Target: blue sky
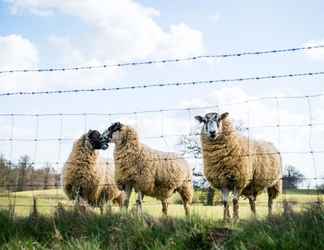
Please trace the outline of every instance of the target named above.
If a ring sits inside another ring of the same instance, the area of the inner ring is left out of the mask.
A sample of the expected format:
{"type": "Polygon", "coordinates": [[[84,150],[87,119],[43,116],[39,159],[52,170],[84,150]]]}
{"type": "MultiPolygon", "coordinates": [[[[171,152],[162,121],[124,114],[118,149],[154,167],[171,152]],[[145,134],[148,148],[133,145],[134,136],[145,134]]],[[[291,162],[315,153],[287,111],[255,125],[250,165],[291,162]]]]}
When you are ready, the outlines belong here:
{"type": "MultiPolygon", "coordinates": [[[[11,0],[1,0],[0,5],[0,69],[31,68],[54,66],[97,65],[108,63],[159,58],[169,58],[252,50],[298,47],[308,44],[324,44],[324,32],[321,26],[324,22],[324,1],[202,1],[198,5],[196,1],[139,1],[127,0],[117,1],[11,0]]],[[[324,50],[318,49],[312,51],[280,55],[252,56],[163,65],[129,67],[77,72],[33,73],[4,75],[0,76],[0,92],[26,90],[84,88],[119,86],[148,83],[175,81],[203,80],[254,76],[259,75],[322,71],[324,63],[324,50]]],[[[323,77],[315,77],[225,84],[210,86],[154,89],[103,93],[43,96],[1,97],[0,113],[46,113],[123,112],[182,107],[193,107],[220,104],[262,96],[285,96],[314,94],[324,92],[323,77]]],[[[173,134],[186,134],[197,127],[191,113],[170,113],[117,117],[63,117],[63,137],[75,138],[90,128],[104,129],[112,120],[122,120],[137,127],[143,137],[173,134]]],[[[248,113],[253,125],[261,126],[278,123],[278,112],[282,123],[297,124],[306,124],[310,115],[306,100],[282,100],[278,111],[274,102],[258,102],[249,106],[239,105],[224,108],[219,111],[230,111],[234,120],[242,120],[246,125],[248,113]]],[[[283,151],[308,151],[310,140],[315,150],[323,150],[324,146],[320,139],[324,134],[323,127],[317,125],[310,139],[308,128],[255,129],[252,136],[272,141],[283,151]]],[[[17,117],[13,123],[10,117],[0,117],[0,123],[2,127],[1,138],[9,138],[14,123],[13,135],[17,138],[51,138],[61,137],[60,130],[61,119],[57,117],[39,119],[38,131],[36,117],[22,118],[17,117]]],[[[12,150],[9,142],[0,142],[0,150],[9,158],[16,160],[18,156],[27,153],[36,161],[64,161],[71,147],[71,141],[65,142],[60,151],[58,141],[37,143],[16,141],[12,150]]],[[[309,155],[284,155],[284,163],[296,165],[307,177],[324,177],[323,156],[318,153],[315,164],[316,172],[309,155]]],[[[177,143],[178,138],[166,136],[164,140],[143,140],[148,144],[159,149],[171,151],[178,150],[177,143]]],[[[313,119],[319,123],[324,121],[321,111],[324,106],[324,98],[315,98],[311,100],[313,119]]]]}

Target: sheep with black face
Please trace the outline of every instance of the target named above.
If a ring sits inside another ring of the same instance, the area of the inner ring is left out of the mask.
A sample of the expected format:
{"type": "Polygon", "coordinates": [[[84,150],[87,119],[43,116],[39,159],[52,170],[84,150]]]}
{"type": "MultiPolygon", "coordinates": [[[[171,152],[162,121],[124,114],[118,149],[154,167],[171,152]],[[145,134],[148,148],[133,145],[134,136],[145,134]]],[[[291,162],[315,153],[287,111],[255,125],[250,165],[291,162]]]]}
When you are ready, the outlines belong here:
{"type": "Polygon", "coordinates": [[[73,200],[81,198],[92,206],[97,206],[101,207],[108,201],[112,201],[117,203],[122,207],[123,199],[123,192],[119,190],[114,180],[114,169],[113,165],[106,162],[99,155],[99,149],[104,149],[108,148],[108,144],[97,130],[90,130],[75,141],[71,152],[63,168],[63,188],[68,198],[73,200]]]}
{"type": "Polygon", "coordinates": [[[267,189],[268,195],[268,208],[269,216],[272,212],[273,199],[277,197],[281,190],[281,158],[280,154],[273,144],[265,141],[258,141],[252,140],[239,134],[234,127],[228,113],[219,114],[217,113],[207,113],[206,115],[194,117],[202,124],[201,135],[201,139],[204,167],[204,173],[207,179],[212,186],[222,191],[224,206],[224,221],[230,218],[228,199],[229,192],[233,192],[233,213],[235,221],[239,216],[239,207],[238,200],[241,195],[248,197],[253,215],[256,212],[255,205],[256,196],[265,189],[267,189]]]}
{"type": "Polygon", "coordinates": [[[189,215],[189,207],[192,201],[193,194],[192,177],[192,173],[189,165],[184,158],[176,154],[163,152],[152,149],[144,144],[140,143],[137,132],[129,126],[116,122],[109,127],[103,134],[107,141],[115,144],[114,155],[115,169],[116,167],[115,179],[119,187],[123,188],[126,192],[126,208],[128,205],[129,197],[133,187],[138,193],[138,211],[142,211],[142,199],[143,195],[154,197],[160,200],[163,208],[162,211],[167,216],[168,200],[174,192],[178,192],[182,198],[186,215],[189,215]]]}

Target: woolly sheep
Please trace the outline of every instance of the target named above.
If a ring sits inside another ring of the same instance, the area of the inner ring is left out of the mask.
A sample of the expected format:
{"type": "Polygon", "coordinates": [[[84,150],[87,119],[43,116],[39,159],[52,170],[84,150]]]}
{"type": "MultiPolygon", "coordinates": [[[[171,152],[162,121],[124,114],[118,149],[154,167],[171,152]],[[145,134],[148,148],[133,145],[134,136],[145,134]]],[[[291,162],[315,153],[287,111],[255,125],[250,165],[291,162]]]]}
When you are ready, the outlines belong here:
{"type": "Polygon", "coordinates": [[[268,211],[270,216],[272,213],[272,207],[273,199],[276,198],[281,191],[281,158],[280,154],[274,146],[268,142],[251,140],[248,138],[238,134],[233,125],[228,113],[227,112],[220,115],[216,113],[208,113],[203,117],[198,115],[194,118],[204,125],[203,126],[200,134],[202,147],[204,166],[204,174],[212,186],[222,191],[224,206],[224,221],[230,218],[228,199],[229,191],[233,191],[233,216],[236,221],[239,217],[239,207],[238,200],[240,195],[248,197],[251,209],[254,215],[256,211],[255,204],[257,195],[265,189],[267,189],[268,195],[268,211]]]}
{"type": "Polygon", "coordinates": [[[115,176],[117,184],[125,190],[127,196],[125,205],[127,209],[132,187],[138,194],[138,210],[142,211],[142,201],[143,195],[154,197],[161,200],[163,214],[167,215],[168,200],[174,192],[178,192],[182,199],[186,215],[190,215],[189,207],[192,201],[193,194],[192,177],[192,172],[187,162],[181,157],[176,154],[163,152],[154,150],[143,144],[139,140],[137,132],[129,126],[116,122],[111,125],[103,134],[106,140],[115,144],[114,155],[114,160],[116,169],[115,176]]]}
{"type": "Polygon", "coordinates": [[[112,166],[103,160],[99,155],[98,149],[107,148],[108,146],[103,140],[99,132],[95,130],[89,130],[89,132],[83,135],[74,142],[73,148],[64,166],[63,173],[63,185],[64,191],[68,197],[68,198],[73,200],[81,198],[92,206],[98,206],[102,209],[105,202],[112,201],[121,207],[123,202],[123,192],[120,191],[114,181],[114,170],[112,166]]]}

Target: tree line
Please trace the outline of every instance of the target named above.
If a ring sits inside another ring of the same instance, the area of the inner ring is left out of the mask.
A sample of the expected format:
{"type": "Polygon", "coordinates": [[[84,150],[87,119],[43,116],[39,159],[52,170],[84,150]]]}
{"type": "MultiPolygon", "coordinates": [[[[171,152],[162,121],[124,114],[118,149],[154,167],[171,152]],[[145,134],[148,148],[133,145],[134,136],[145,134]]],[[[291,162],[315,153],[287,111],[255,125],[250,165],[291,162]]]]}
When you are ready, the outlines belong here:
{"type": "Polygon", "coordinates": [[[2,155],[0,155],[0,191],[24,191],[42,189],[58,188],[61,184],[61,174],[59,173],[48,163],[43,166],[36,167],[28,155],[25,155],[20,157],[17,164],[14,164],[8,160],[2,155]]]}

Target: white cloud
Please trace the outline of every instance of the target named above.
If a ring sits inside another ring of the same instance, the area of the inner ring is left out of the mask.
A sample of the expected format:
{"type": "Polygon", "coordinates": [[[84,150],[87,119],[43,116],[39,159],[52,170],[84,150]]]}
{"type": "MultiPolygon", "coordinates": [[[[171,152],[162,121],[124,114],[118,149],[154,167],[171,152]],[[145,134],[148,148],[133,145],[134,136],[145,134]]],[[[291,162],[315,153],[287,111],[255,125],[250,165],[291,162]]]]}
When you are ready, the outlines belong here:
{"type": "MultiPolygon", "coordinates": [[[[0,69],[4,70],[34,68],[39,65],[39,53],[36,47],[27,39],[19,35],[14,34],[6,36],[0,36],[0,69]]],[[[12,90],[21,89],[21,90],[32,87],[40,87],[40,76],[32,74],[2,74],[0,77],[0,90],[4,91],[7,90],[12,90]]]]}
{"type": "MultiPolygon", "coordinates": [[[[316,49],[306,50],[306,55],[315,60],[324,61],[324,48],[320,48],[316,49]]],[[[324,45],[324,40],[320,40],[316,41],[314,40],[312,40],[305,43],[304,46],[309,46],[324,45]]]]}
{"type": "Polygon", "coordinates": [[[27,39],[19,35],[12,34],[7,36],[0,36],[0,49],[1,53],[0,62],[0,66],[2,70],[8,70],[13,68],[11,67],[22,68],[37,66],[39,61],[37,48],[27,39]]]}
{"type": "Polygon", "coordinates": [[[154,20],[154,16],[160,15],[158,11],[152,8],[146,7],[132,0],[128,0],[112,1],[114,0],[102,1],[97,0],[89,1],[37,0],[9,0],[11,7],[13,13],[23,13],[28,11],[34,14],[54,14],[58,12],[71,16],[75,16],[79,18],[90,27],[91,31],[80,42],[86,45],[79,49],[85,54],[91,52],[91,55],[100,61],[112,58],[116,60],[134,58],[145,58],[149,56],[178,56],[198,54],[204,51],[202,33],[189,27],[183,23],[171,25],[168,30],[163,30],[154,20]]]}
{"type": "MultiPolygon", "coordinates": [[[[60,66],[83,66],[109,64],[128,60],[185,56],[200,54],[204,51],[202,32],[193,29],[184,23],[174,24],[164,30],[153,18],[160,14],[158,10],[144,6],[132,0],[112,1],[114,0],[101,1],[97,0],[89,1],[84,0],[80,1],[73,0],[69,1],[61,0],[7,0],[13,14],[20,14],[29,13],[42,16],[51,15],[64,15],[78,18],[82,22],[78,25],[83,25],[87,32],[78,34],[59,36],[53,34],[49,35],[44,53],[49,64],[60,66]]],[[[77,87],[96,87],[105,85],[110,81],[120,79],[124,76],[121,69],[114,68],[108,70],[96,71],[81,71],[57,72],[42,74],[36,82],[42,82],[36,87],[51,88],[60,88],[70,86],[77,87]]],[[[16,67],[33,68],[43,63],[38,61],[37,53],[37,49],[30,57],[37,60],[30,60],[30,64],[19,65],[15,59],[12,65],[15,69],[16,67]]],[[[10,58],[12,53],[16,53],[23,57],[26,49],[16,47],[7,54],[10,58]]],[[[21,85],[17,88],[15,84],[5,84],[1,78],[0,80],[7,89],[23,89],[21,85]]],[[[17,76],[9,76],[5,80],[16,81],[17,76]]],[[[26,79],[26,73],[23,78],[18,78],[22,81],[26,79]]]]}

